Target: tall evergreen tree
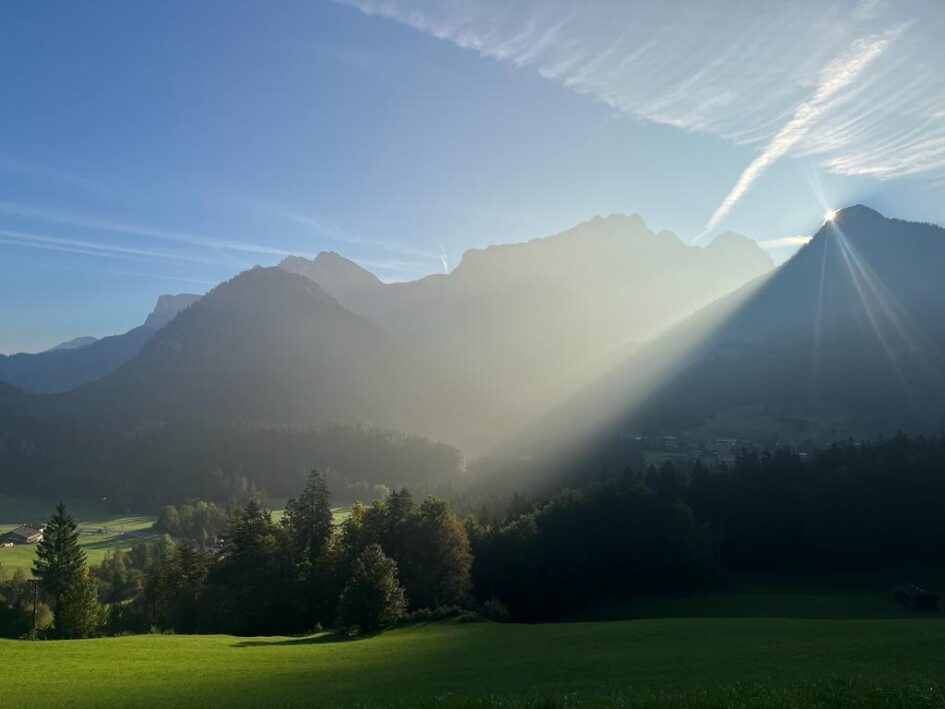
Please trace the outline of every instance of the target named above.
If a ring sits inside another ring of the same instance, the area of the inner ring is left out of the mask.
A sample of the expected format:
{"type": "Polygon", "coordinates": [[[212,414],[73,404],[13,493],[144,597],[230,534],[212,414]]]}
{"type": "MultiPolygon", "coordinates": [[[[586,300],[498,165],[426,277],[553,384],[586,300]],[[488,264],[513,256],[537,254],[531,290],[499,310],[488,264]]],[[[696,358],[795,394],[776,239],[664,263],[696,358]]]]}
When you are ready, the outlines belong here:
{"type": "Polygon", "coordinates": [[[223,547],[210,582],[224,588],[230,604],[232,631],[241,634],[259,634],[266,631],[289,632],[299,616],[295,592],[297,573],[290,554],[288,534],[284,528],[272,522],[270,513],[251,500],[232,520],[225,535],[223,547]]]}
{"type": "Polygon", "coordinates": [[[45,528],[43,538],[38,545],[32,571],[51,600],[58,628],[62,601],[67,592],[74,586],[81,582],[82,571],[85,567],[86,557],[78,542],[77,525],[66,509],[65,504],[60,501],[45,528]]]}
{"type": "Polygon", "coordinates": [[[333,618],[341,588],[331,572],[331,564],[326,557],[332,533],[332,514],[329,493],[325,477],[313,469],[308,476],[306,485],[298,499],[288,501],[282,522],[289,539],[289,543],[298,577],[301,582],[299,600],[304,608],[303,614],[313,623],[329,623],[333,618]]]}
{"type": "Polygon", "coordinates": [[[317,560],[324,552],[332,533],[332,516],[330,497],[325,478],[315,470],[311,470],[305,487],[299,498],[289,500],[286,505],[283,523],[289,532],[296,552],[301,562],[306,562],[313,567],[317,564],[317,560]]]}
{"type": "Polygon", "coordinates": [[[199,624],[199,604],[200,596],[208,574],[208,564],[206,556],[195,549],[190,540],[184,539],[177,548],[176,552],[177,580],[176,597],[178,609],[176,621],[176,629],[185,632],[194,632],[199,624]]]}

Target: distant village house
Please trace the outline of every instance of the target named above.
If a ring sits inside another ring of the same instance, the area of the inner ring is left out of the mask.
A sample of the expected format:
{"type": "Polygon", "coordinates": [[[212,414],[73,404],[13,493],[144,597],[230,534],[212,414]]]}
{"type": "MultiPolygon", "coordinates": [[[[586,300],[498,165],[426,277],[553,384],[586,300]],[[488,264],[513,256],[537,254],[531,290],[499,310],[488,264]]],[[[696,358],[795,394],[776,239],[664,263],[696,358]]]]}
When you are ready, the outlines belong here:
{"type": "Polygon", "coordinates": [[[20,526],[0,536],[0,545],[5,546],[13,544],[32,544],[37,543],[43,539],[43,529],[26,526],[20,526]]]}

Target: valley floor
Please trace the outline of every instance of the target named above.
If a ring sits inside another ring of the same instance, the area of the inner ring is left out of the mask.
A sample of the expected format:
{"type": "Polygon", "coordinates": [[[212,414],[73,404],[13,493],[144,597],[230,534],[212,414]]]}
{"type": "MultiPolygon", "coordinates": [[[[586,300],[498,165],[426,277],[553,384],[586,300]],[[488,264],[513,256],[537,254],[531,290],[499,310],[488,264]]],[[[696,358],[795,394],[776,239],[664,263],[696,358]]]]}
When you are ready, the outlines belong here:
{"type": "Polygon", "coordinates": [[[531,625],[445,622],[405,627],[357,641],[324,634],[301,638],[156,635],[53,642],[0,641],[0,705],[5,707],[226,706],[494,706],[795,707],[945,706],[945,623],[921,618],[849,620],[718,618],[707,619],[675,618],[531,625]]]}

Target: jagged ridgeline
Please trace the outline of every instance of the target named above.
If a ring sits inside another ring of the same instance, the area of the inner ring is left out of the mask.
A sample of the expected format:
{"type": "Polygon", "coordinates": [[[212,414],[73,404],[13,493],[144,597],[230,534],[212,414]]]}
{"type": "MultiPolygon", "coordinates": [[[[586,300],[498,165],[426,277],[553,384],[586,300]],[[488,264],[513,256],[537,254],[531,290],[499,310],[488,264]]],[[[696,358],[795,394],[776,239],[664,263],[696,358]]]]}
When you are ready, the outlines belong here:
{"type": "MultiPolygon", "coordinates": [[[[245,271],[177,313],[123,362],[102,363],[102,377],[54,396],[38,397],[9,389],[3,411],[3,474],[20,489],[95,480],[95,493],[149,496],[161,493],[204,494],[210,470],[239,468],[276,494],[304,461],[351,468],[342,472],[348,480],[416,485],[449,478],[457,468],[458,452],[411,436],[446,442],[473,454],[488,450],[501,433],[591,381],[619,358],[701,306],[773,267],[767,255],[747,238],[728,234],[706,248],[686,246],[673,233],[653,233],[639,217],[614,216],[594,219],[562,234],[526,243],[469,251],[454,273],[389,285],[337,254],[322,254],[316,260],[288,259],[280,267],[245,271]],[[343,455],[322,456],[319,449],[340,438],[338,423],[347,426],[347,446],[369,450],[391,430],[407,434],[381,446],[392,461],[368,473],[365,466],[337,462],[343,455]],[[287,466],[278,465],[280,446],[306,451],[287,466]]],[[[61,357],[93,356],[106,340],[57,354],[61,357]]],[[[54,391],[61,387],[46,384],[38,390],[54,391]]]]}

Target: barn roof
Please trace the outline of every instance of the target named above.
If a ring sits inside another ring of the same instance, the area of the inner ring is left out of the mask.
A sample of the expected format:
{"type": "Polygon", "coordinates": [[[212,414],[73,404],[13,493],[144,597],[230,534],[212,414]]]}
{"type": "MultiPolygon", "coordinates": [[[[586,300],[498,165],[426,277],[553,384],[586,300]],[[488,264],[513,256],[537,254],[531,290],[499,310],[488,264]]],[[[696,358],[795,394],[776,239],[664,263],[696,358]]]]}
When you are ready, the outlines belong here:
{"type": "Polygon", "coordinates": [[[41,530],[30,526],[23,525],[12,530],[1,536],[4,538],[8,538],[12,536],[19,537],[23,539],[27,539],[33,536],[41,533],[41,530]]]}

